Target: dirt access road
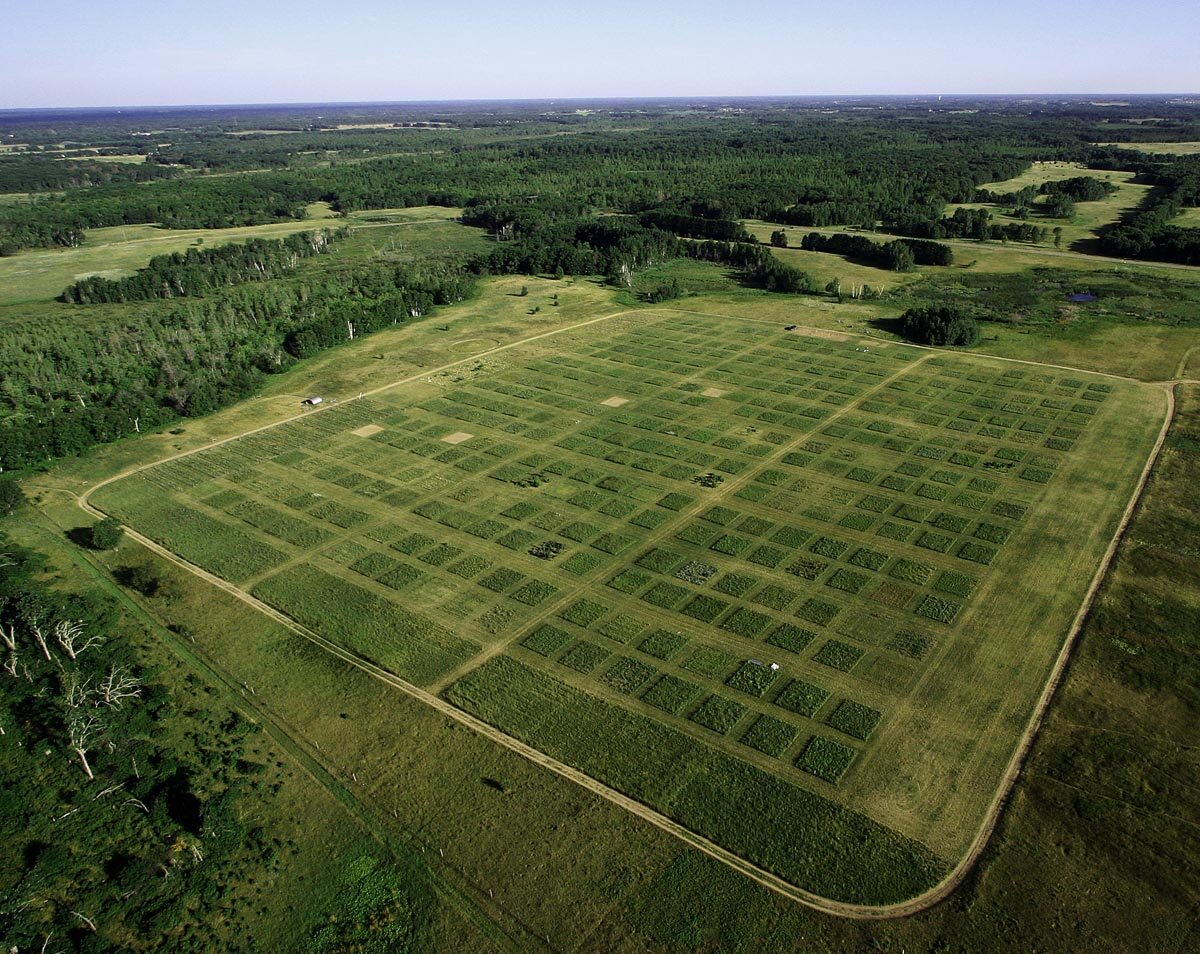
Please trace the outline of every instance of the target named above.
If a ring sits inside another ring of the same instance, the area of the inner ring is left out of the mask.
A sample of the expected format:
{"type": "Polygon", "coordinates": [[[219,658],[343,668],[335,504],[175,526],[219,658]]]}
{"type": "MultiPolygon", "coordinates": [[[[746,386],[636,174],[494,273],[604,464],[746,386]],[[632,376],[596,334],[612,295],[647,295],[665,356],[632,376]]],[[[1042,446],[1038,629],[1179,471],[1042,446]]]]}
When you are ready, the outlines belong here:
{"type": "MultiPolygon", "coordinates": [[[[185,560],[129,527],[125,533],[143,546],[271,618],[323,650],[430,707],[484,737],[573,782],[663,830],[766,887],[794,901],[824,913],[853,919],[874,920],[902,917],[920,912],[944,900],[961,884],[979,858],[993,832],[1067,666],[1073,648],[1104,577],[1139,502],[1174,415],[1174,385],[1163,382],[1168,407],[1155,444],[1055,662],[1044,689],[999,784],[971,847],[941,882],[920,895],[893,905],[860,905],[833,900],[805,890],[756,865],[596,779],[503,732],[317,634],[226,581],[185,560]]],[[[626,309],[510,342],[362,393],[361,397],[368,397],[500,352],[641,311],[626,309]]],[[[276,427],[306,415],[296,415],[122,472],[92,486],[76,499],[80,507],[97,518],[106,515],[90,503],[91,495],[108,484],[154,466],[276,427]]],[[[1040,363],[999,357],[993,359],[1029,365],[1040,363]]],[[[328,406],[307,413],[322,413],[328,406]]]]}

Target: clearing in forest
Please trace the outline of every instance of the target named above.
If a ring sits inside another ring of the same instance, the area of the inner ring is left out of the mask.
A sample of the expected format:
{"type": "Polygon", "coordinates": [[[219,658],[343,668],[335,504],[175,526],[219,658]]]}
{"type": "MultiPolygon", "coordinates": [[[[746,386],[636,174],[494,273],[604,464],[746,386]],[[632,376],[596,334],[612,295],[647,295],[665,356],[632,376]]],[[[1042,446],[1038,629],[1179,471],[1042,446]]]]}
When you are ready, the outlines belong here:
{"type": "Polygon", "coordinates": [[[464,381],[440,378],[354,400],[141,471],[99,488],[92,503],[325,637],[662,813],[753,863],[823,898],[885,905],[916,896],[941,880],[973,840],[1153,444],[1164,406],[1161,389],[1091,374],[856,339],[837,341],[786,333],[781,325],[647,311],[618,334],[600,327],[576,334],[564,349],[514,348],[504,366],[464,381]]]}

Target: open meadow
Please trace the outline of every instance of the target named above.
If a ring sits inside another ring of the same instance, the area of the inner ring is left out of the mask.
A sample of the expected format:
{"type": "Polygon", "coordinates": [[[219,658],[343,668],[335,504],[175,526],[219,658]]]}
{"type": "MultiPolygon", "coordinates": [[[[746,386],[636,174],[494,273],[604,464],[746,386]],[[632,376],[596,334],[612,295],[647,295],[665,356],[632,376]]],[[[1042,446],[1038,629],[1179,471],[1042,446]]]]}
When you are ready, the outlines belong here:
{"type": "Polygon", "coordinates": [[[794,884],[822,896],[864,904],[898,903],[935,885],[966,851],[987,810],[1153,442],[1163,411],[1162,391],[1130,382],[921,350],[848,336],[787,333],[778,325],[673,313],[665,309],[602,323],[439,372],[109,482],[90,497],[93,504],[319,634],[624,793],[794,884]]]}

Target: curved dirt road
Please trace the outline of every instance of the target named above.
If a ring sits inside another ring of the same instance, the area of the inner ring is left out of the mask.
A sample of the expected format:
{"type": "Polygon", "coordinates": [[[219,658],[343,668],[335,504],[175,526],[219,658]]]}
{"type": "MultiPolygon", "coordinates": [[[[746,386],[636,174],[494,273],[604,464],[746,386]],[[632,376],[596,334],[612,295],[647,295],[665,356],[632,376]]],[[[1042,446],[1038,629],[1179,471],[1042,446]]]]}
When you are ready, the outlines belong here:
{"type": "MultiPolygon", "coordinates": [[[[507,734],[313,632],[226,581],[189,562],[129,527],[125,533],[148,549],[222,590],[345,662],[420,701],[471,730],[619,806],[783,896],[821,912],[847,918],[873,920],[903,917],[928,909],[946,898],[961,884],[979,858],[993,832],[1067,666],[1073,648],[1160,453],[1174,414],[1174,384],[1162,383],[1168,408],[1157,438],[1118,525],[1053,666],[1045,686],[970,847],[943,880],[922,894],[892,905],[862,905],[832,900],[798,887],[596,779],[507,734]]],[[[474,360],[553,336],[642,310],[628,309],[513,341],[365,392],[364,398],[474,360]]],[[[90,503],[91,494],[108,484],[154,466],[281,425],[308,414],[300,414],[124,471],[97,483],[77,498],[78,506],[96,518],[106,515],[90,503]]],[[[993,358],[997,360],[1075,371],[1081,370],[1025,360],[993,358]]],[[[338,405],[329,405],[307,413],[318,413],[338,405]]]]}

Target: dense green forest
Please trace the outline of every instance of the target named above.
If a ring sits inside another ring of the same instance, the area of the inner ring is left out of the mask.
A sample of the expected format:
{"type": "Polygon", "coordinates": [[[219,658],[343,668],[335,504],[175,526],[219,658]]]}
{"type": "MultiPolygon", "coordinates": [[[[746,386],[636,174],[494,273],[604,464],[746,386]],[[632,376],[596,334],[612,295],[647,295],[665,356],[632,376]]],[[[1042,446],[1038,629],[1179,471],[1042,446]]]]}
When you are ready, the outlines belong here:
{"type": "MultiPolygon", "coordinates": [[[[326,202],[337,214],[429,204],[462,209],[462,223],[483,229],[493,240],[484,252],[398,267],[365,261],[332,275],[308,267],[335,239],[321,232],[158,257],[129,277],[83,276],[61,291],[69,307],[89,309],[87,323],[14,318],[0,329],[0,469],[28,467],[137,431],[225,406],[254,392],[266,376],[335,345],[470,296],[473,277],[500,274],[598,275],[617,287],[632,287],[636,273],[684,257],[727,266],[744,285],[786,294],[819,294],[830,289],[759,245],[740,219],[807,226],[865,226],[905,237],[881,243],[853,234],[809,234],[801,247],[900,272],[954,261],[942,238],[1046,242],[1050,231],[1037,219],[1107,195],[1106,185],[1078,175],[1002,196],[980,191],[979,185],[1016,176],[1037,159],[1061,159],[1132,171],[1154,186],[1142,207],[1105,231],[1100,244],[1108,255],[1196,262],[1200,230],[1171,224],[1180,211],[1200,202],[1200,160],[1094,145],[1115,138],[1200,137],[1200,110],[1179,106],[1173,119],[1149,130],[1117,113],[1076,105],[961,100],[945,104],[868,100],[835,110],[824,101],[763,101],[730,104],[621,103],[584,113],[542,105],[344,108],[318,117],[299,109],[0,117],[0,129],[27,146],[0,156],[0,176],[13,190],[56,193],[0,205],[0,255],[34,247],[77,246],[96,227],[156,223],[168,228],[222,228],[304,218],[312,202],[326,202]],[[997,223],[985,208],[945,212],[947,204],[983,199],[1031,211],[1028,221],[997,223]],[[144,154],[144,163],[105,163],[103,155],[144,154]],[[85,144],[99,159],[71,158],[85,144]]],[[[668,282],[653,289],[655,301],[680,293],[668,282]]]]}
{"type": "MultiPolygon", "coordinates": [[[[247,858],[261,856],[272,869],[284,861],[285,846],[238,810],[244,794],[257,787],[264,766],[247,758],[243,747],[250,726],[234,715],[212,728],[222,741],[210,749],[187,744],[172,723],[182,721],[165,686],[132,645],[118,607],[100,592],[72,592],[47,583],[44,556],[15,546],[0,533],[0,657],[0,723],[4,744],[0,749],[0,839],[13,850],[14,865],[0,879],[0,929],[13,949],[36,950],[56,935],[67,950],[110,951],[127,933],[184,950],[205,950],[216,941],[211,921],[195,914],[195,898],[218,909],[247,858]]],[[[136,571],[131,582],[143,590],[160,586],[154,575],[136,571]]],[[[225,915],[239,921],[245,914],[227,909],[225,915]]]]}

